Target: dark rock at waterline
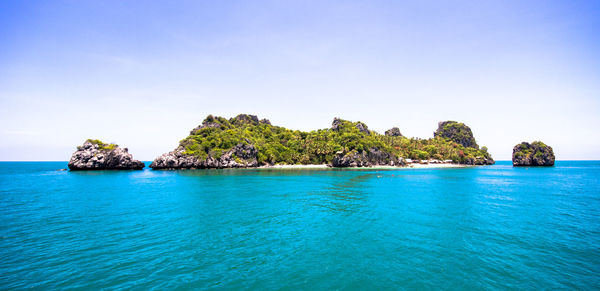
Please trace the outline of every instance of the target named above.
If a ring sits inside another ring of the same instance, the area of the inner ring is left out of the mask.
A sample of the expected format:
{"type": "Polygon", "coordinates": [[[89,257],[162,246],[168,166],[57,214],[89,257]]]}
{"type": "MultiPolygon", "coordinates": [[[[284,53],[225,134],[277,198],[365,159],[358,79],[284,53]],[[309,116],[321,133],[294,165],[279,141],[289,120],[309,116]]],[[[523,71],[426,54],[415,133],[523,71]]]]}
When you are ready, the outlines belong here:
{"type": "Polygon", "coordinates": [[[555,158],[552,147],[548,146],[540,141],[536,141],[531,143],[523,142],[516,145],[513,149],[513,153],[512,158],[513,166],[553,166],[555,162],[555,158]]]}
{"type": "Polygon", "coordinates": [[[336,167],[360,167],[383,166],[402,166],[406,164],[404,159],[396,157],[389,153],[380,150],[376,148],[372,148],[361,152],[354,150],[347,153],[339,152],[333,157],[331,166],[336,167]]]}
{"type": "Polygon", "coordinates": [[[469,165],[491,165],[495,164],[495,161],[490,157],[483,157],[479,156],[474,158],[469,158],[465,160],[462,164],[469,165]]]}
{"type": "Polygon", "coordinates": [[[144,163],[133,158],[132,154],[129,153],[127,148],[121,148],[115,144],[106,144],[98,140],[87,139],[83,145],[78,147],[76,152],[74,152],[68,164],[69,169],[74,171],[79,170],[138,170],[144,168],[144,163]]]}
{"type": "Polygon", "coordinates": [[[258,155],[258,151],[253,145],[247,144],[239,144],[234,147],[220,156],[220,158],[208,157],[206,159],[202,159],[196,156],[184,154],[184,147],[180,146],[173,151],[162,155],[158,157],[151,163],[150,168],[155,169],[194,169],[217,168],[238,168],[257,167],[258,163],[257,159],[258,155]]]}

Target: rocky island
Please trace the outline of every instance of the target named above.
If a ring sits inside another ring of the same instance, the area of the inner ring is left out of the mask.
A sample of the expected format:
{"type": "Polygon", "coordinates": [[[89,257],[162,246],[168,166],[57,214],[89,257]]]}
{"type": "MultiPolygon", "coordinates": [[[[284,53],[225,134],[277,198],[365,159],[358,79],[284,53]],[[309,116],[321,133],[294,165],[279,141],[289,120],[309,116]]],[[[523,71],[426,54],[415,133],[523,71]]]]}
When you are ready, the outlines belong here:
{"type": "Polygon", "coordinates": [[[404,166],[409,161],[418,161],[423,163],[443,161],[467,165],[480,165],[493,164],[494,161],[485,147],[479,148],[469,127],[461,123],[450,121],[440,123],[434,137],[429,139],[405,138],[397,127],[390,129],[383,135],[369,129],[366,124],[335,118],[330,128],[305,132],[272,125],[268,119],[259,119],[256,115],[241,114],[229,119],[210,115],[197,127],[192,130],[189,136],[181,140],[177,148],[156,158],[149,167],[156,169],[242,168],[275,165],[316,165],[325,164],[336,167],[404,166]]]}
{"type": "Polygon", "coordinates": [[[68,164],[69,169],[73,171],[84,170],[138,170],[144,168],[144,163],[138,160],[134,160],[132,154],[129,153],[127,148],[121,148],[115,144],[108,144],[96,139],[89,139],[84,142],[82,146],[78,146],[76,152],[74,152],[68,164]]]}
{"type": "Polygon", "coordinates": [[[512,157],[513,166],[553,166],[555,162],[555,158],[552,147],[548,146],[540,141],[535,141],[531,143],[523,142],[518,144],[513,148],[513,152],[512,157]]]}

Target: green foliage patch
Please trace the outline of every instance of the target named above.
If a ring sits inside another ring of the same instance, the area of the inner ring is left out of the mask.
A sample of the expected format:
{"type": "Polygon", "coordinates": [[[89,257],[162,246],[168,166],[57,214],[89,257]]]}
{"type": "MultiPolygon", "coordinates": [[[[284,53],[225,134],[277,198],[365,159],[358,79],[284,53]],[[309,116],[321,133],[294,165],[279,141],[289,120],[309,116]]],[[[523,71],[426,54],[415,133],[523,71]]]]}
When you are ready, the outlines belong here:
{"type": "Polygon", "coordinates": [[[91,143],[99,146],[99,150],[108,150],[108,151],[116,149],[119,146],[116,144],[108,144],[101,141],[97,139],[88,139],[87,141],[91,143]]]}

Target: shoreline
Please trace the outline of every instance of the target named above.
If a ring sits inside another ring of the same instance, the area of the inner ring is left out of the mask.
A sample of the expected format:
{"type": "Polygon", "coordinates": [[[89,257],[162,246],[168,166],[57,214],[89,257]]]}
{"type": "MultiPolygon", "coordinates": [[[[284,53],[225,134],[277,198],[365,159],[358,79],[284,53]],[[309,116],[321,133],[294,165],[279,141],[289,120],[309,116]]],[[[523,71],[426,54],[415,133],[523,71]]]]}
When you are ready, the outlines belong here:
{"type": "Polygon", "coordinates": [[[421,164],[417,163],[412,163],[405,166],[382,166],[360,167],[332,167],[326,164],[295,165],[282,165],[262,166],[254,168],[246,168],[249,169],[422,169],[445,168],[460,168],[469,167],[469,165],[456,164],[452,163],[421,164]]]}
{"type": "Polygon", "coordinates": [[[470,167],[470,165],[460,164],[448,163],[428,164],[423,164],[413,163],[408,165],[407,166],[407,167],[412,168],[461,168],[470,167]]]}
{"type": "MultiPolygon", "coordinates": [[[[333,167],[327,164],[289,165],[271,165],[255,167],[242,167],[208,168],[164,168],[154,169],[147,166],[141,169],[132,169],[135,170],[167,171],[196,170],[276,170],[323,170],[327,169],[346,170],[390,170],[413,169],[432,169],[455,168],[461,168],[474,167],[478,165],[470,165],[450,163],[433,163],[427,164],[411,163],[404,166],[398,166],[380,165],[365,167],[333,167]]],[[[94,171],[112,171],[133,170],[131,169],[93,169],[77,170],[62,168],[56,170],[60,171],[79,172],[94,171]]]]}

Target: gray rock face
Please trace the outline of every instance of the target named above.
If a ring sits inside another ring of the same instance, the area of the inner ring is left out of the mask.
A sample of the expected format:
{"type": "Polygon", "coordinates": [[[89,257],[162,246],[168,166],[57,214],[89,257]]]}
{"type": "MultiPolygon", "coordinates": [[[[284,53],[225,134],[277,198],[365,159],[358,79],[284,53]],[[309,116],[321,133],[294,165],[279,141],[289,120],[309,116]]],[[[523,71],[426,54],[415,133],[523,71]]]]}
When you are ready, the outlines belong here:
{"type": "Polygon", "coordinates": [[[336,167],[359,167],[382,166],[402,166],[407,164],[404,159],[395,157],[388,153],[381,151],[376,148],[372,148],[366,151],[359,152],[355,150],[348,153],[339,153],[334,156],[331,166],[336,167]]]}
{"type": "Polygon", "coordinates": [[[476,142],[471,129],[467,126],[465,124],[454,121],[444,121],[438,123],[438,129],[434,133],[434,137],[440,137],[447,138],[453,141],[466,147],[470,147],[478,149],[479,147],[476,142]]]}
{"type": "MultiPolygon", "coordinates": [[[[348,122],[336,117],[333,121],[332,124],[331,130],[338,131],[341,129],[344,122],[348,122]]],[[[358,128],[360,132],[368,134],[370,134],[370,130],[369,130],[367,125],[361,122],[356,122],[356,128],[358,128]]]]}
{"type": "Polygon", "coordinates": [[[230,150],[222,154],[220,158],[218,159],[211,157],[204,159],[200,159],[195,156],[187,155],[183,154],[184,150],[181,146],[171,152],[162,155],[157,158],[151,163],[150,168],[157,169],[194,169],[217,168],[236,168],[257,167],[258,163],[257,159],[258,155],[258,151],[254,146],[247,144],[238,144],[230,150]]]}
{"type": "Polygon", "coordinates": [[[402,135],[398,127],[394,127],[390,129],[386,131],[385,130],[385,135],[388,136],[402,136],[402,135]]]}
{"type": "Polygon", "coordinates": [[[202,123],[202,124],[190,131],[190,135],[193,135],[197,133],[200,129],[207,128],[220,128],[221,126],[221,124],[215,121],[214,117],[211,115],[209,115],[202,123]]]}
{"type": "Polygon", "coordinates": [[[466,165],[491,165],[495,164],[495,162],[494,160],[490,158],[481,157],[477,157],[475,158],[471,158],[467,159],[464,163],[466,165]]]}
{"type": "Polygon", "coordinates": [[[343,122],[344,121],[337,117],[335,117],[332,123],[331,130],[338,131],[340,128],[343,122]]]}
{"type": "Polygon", "coordinates": [[[79,170],[139,170],[144,168],[144,163],[138,160],[134,160],[132,154],[128,153],[128,148],[121,148],[115,145],[109,145],[90,140],[88,140],[74,152],[68,164],[69,169],[74,171],[79,170]]]}
{"type": "Polygon", "coordinates": [[[240,114],[239,115],[235,117],[230,120],[232,124],[237,124],[235,125],[247,123],[250,124],[257,125],[259,124],[259,120],[257,116],[256,115],[240,114]]]}
{"type": "Polygon", "coordinates": [[[535,141],[530,144],[526,142],[521,143],[516,145],[513,149],[513,153],[512,158],[513,166],[553,166],[555,162],[555,158],[552,147],[546,145],[540,141],[535,141]]]}
{"type": "Polygon", "coordinates": [[[359,131],[363,133],[370,134],[370,132],[366,124],[365,124],[361,122],[357,122],[356,126],[359,130],[359,131]]]}

